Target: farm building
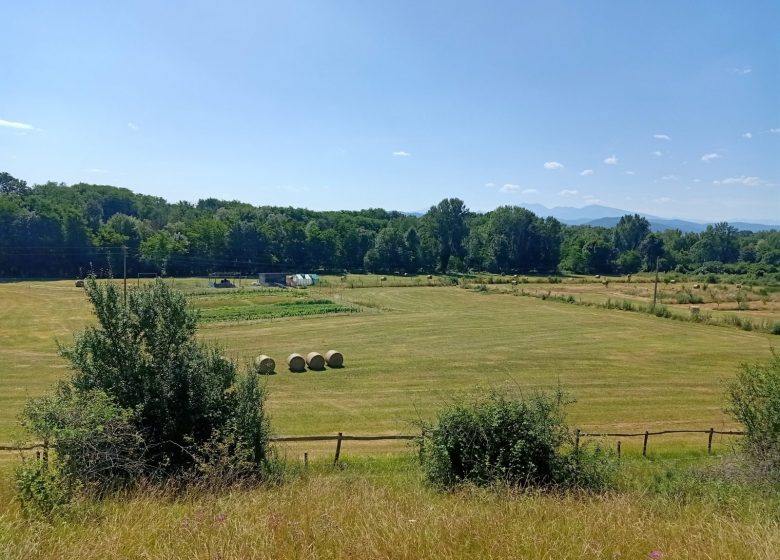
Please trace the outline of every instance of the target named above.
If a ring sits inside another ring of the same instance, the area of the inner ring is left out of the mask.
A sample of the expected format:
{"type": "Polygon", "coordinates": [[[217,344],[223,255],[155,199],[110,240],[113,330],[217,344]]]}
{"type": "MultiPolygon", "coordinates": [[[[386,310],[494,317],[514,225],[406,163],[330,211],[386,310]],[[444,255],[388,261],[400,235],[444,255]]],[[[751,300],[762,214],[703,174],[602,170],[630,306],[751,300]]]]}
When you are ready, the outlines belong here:
{"type": "Polygon", "coordinates": [[[283,273],[260,273],[258,276],[258,285],[286,285],[286,275],[283,273]]]}

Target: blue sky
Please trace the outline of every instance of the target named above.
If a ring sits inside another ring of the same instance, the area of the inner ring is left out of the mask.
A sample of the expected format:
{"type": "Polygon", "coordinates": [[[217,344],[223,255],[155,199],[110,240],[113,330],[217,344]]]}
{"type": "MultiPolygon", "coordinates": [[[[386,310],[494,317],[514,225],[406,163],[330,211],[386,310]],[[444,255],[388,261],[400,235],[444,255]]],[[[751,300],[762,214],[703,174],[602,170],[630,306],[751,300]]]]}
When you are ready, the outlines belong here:
{"type": "Polygon", "coordinates": [[[566,2],[310,1],[286,2],[30,2],[3,2],[0,41],[0,169],[31,182],[57,181],[111,184],[179,201],[212,196],[263,204],[329,209],[378,207],[422,211],[446,196],[459,196],[475,211],[524,202],[558,206],[606,205],[663,216],[696,219],[780,219],[780,6],[775,2],[566,2]]]}

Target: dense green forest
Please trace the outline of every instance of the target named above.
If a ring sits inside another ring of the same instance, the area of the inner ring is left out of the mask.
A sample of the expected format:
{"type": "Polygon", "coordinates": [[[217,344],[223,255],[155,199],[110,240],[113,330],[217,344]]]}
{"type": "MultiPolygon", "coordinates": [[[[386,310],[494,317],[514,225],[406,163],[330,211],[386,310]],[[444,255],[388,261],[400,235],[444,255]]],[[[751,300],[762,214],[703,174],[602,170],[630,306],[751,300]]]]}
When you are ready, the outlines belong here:
{"type": "Polygon", "coordinates": [[[394,272],[477,271],[548,274],[558,272],[624,274],[653,269],[657,260],[661,271],[770,275],[780,281],[780,231],[749,233],[724,223],[712,225],[700,234],[669,230],[652,234],[648,221],[638,215],[625,215],[614,228],[563,225],[554,218],[541,218],[521,207],[504,206],[487,213],[470,212],[459,198],[444,199],[421,217],[381,209],[318,212],[300,208],[259,206],[211,198],[197,201],[170,203],[162,199],[107,185],[48,183],[31,186],[7,173],[0,173],[0,277],[80,277],[91,272],[101,275],[121,272],[126,254],[128,275],[149,271],[172,276],[201,275],[218,271],[233,271],[245,274],[274,271],[344,271],[394,272]]]}

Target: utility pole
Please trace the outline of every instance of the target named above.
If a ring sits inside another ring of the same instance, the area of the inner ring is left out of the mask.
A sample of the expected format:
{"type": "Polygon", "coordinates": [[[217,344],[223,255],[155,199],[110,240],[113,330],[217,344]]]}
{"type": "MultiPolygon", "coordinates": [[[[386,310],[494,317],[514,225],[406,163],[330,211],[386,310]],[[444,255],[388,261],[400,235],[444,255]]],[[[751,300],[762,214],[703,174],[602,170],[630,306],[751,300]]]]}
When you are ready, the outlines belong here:
{"type": "Polygon", "coordinates": [[[127,247],[123,245],[123,270],[124,302],[125,308],[127,305],[127,247]]]}
{"type": "Polygon", "coordinates": [[[657,256],[656,260],[655,277],[654,289],[652,309],[654,310],[656,305],[657,297],[658,280],[659,280],[658,276],[659,268],[659,259],[657,256]]]}

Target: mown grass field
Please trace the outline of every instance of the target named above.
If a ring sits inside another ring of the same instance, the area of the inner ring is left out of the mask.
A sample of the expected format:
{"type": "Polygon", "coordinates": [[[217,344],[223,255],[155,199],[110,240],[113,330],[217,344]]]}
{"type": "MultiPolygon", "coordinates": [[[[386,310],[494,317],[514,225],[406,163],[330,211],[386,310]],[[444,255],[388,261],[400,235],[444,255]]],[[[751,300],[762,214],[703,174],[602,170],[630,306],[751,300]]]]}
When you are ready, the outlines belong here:
{"type": "MultiPolygon", "coordinates": [[[[578,401],[570,408],[570,423],[585,430],[638,431],[674,428],[736,428],[724,412],[723,388],[742,362],[767,359],[778,336],[660,318],[648,315],[449,287],[449,279],[391,278],[385,283],[375,276],[344,280],[334,277],[319,288],[302,291],[209,291],[200,280],[176,281],[201,311],[220,310],[226,314],[201,326],[200,337],[223,347],[226,354],[244,365],[261,352],[276,358],[278,374],[266,378],[274,432],[281,435],[415,433],[419,419],[431,419],[443,404],[495,387],[521,393],[564,385],[578,401]],[[288,353],[334,348],[344,353],[346,368],[292,375],[283,364],[288,353]],[[352,312],[258,318],[252,310],[294,306],[306,300],[350,308],[352,312]]],[[[403,443],[344,443],[341,468],[331,467],[333,444],[301,444],[280,449],[295,470],[306,450],[312,465],[278,487],[171,496],[154,491],[79,505],[70,519],[52,524],[24,520],[13,496],[9,474],[17,456],[0,452],[0,559],[41,558],[645,558],[657,550],[666,558],[780,558],[780,530],[777,500],[710,482],[701,486],[676,481],[687,468],[706,466],[706,434],[651,437],[649,459],[641,459],[641,438],[624,442],[623,489],[605,494],[542,494],[466,489],[446,494],[423,485],[413,451],[403,443]]],[[[27,398],[43,393],[68,370],[57,355],[55,339],[65,344],[91,319],[83,291],[64,281],[0,283],[0,442],[8,443],[22,436],[15,419],[27,398]]],[[[734,439],[715,437],[715,452],[728,454],[734,439]]],[[[593,284],[590,294],[596,298],[603,286],[593,284]]]]}
{"type": "MultiPolygon", "coordinates": [[[[640,314],[577,306],[500,294],[483,294],[451,287],[370,287],[351,289],[336,277],[321,288],[281,293],[276,291],[204,292],[197,281],[177,281],[177,286],[191,291],[193,304],[204,312],[232,310],[239,319],[253,318],[240,310],[252,310],[263,300],[285,309],[304,301],[332,301],[324,306],[348,308],[359,312],[255,320],[232,320],[203,323],[200,336],[223,347],[227,355],[244,364],[262,352],[276,358],[278,375],[268,376],[269,406],[277,434],[326,434],[340,431],[353,434],[414,433],[418,419],[430,419],[441,405],[477,391],[498,387],[527,391],[563,384],[578,401],[571,408],[571,423],[587,430],[643,431],[647,429],[733,427],[722,411],[723,382],[733,376],[741,362],[766,358],[777,338],[765,334],[673,321],[640,314]],[[326,351],[333,347],[345,354],[345,369],[295,375],[286,370],[285,357],[292,352],[326,351]]],[[[82,290],[64,282],[0,283],[0,362],[0,442],[10,442],[22,435],[15,420],[26,398],[44,393],[66,371],[64,361],[57,356],[55,339],[66,344],[91,318],[82,290]]],[[[669,440],[673,446],[687,442],[699,447],[704,437],[696,435],[669,440]]],[[[418,279],[396,278],[411,283],[418,279]]]]}

